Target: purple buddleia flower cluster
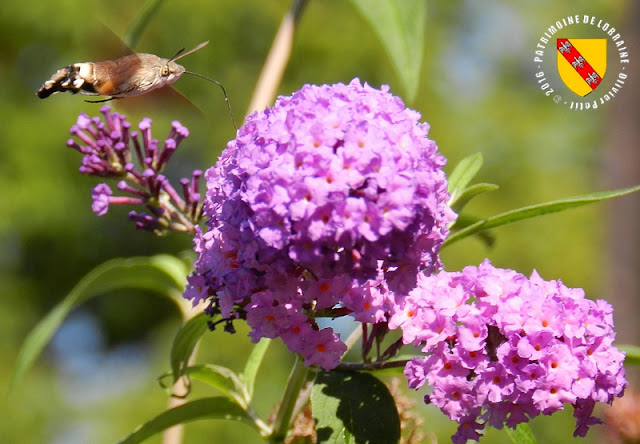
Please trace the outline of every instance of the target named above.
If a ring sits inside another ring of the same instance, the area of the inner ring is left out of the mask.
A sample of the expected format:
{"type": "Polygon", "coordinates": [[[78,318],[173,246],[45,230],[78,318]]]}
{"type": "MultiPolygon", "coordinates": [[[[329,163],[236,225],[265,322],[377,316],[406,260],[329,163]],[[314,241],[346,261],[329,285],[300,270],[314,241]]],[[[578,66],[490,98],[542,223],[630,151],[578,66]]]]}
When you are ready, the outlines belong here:
{"type": "Polygon", "coordinates": [[[487,260],[478,267],[471,266],[458,273],[442,272],[436,275],[420,277],[416,288],[398,305],[389,323],[390,328],[402,328],[404,343],[419,346],[426,356],[412,359],[404,368],[410,387],[417,389],[426,383],[434,389],[424,400],[436,405],[450,418],[460,424],[453,443],[464,443],[469,439],[478,440],[485,425],[501,428],[505,425],[512,428],[542,413],[547,415],[562,409],[565,403],[573,405],[577,424],[574,436],[585,436],[590,425],[601,422],[591,415],[596,402],[612,403],[614,396],[622,396],[626,384],[623,366],[624,355],[612,345],[614,337],[612,307],[603,300],[593,301],[585,298],[583,290],[567,288],[559,281],[545,281],[534,271],[529,279],[515,271],[495,268],[487,260]]]}
{"type": "Polygon", "coordinates": [[[194,275],[189,277],[185,296],[196,304],[206,298],[210,312],[226,319],[245,318],[252,329],[250,336],[254,339],[280,337],[291,351],[301,353],[307,365],[317,364],[327,369],[335,368],[346,347],[332,328],[319,329],[315,319],[321,316],[335,317],[348,314],[365,323],[385,322],[395,300],[413,288],[420,270],[430,273],[440,268],[438,252],[455,217],[448,205],[447,181],[441,167],[446,163],[433,141],[427,138],[428,125],[419,122],[420,114],[408,108],[384,86],[380,91],[356,80],[347,85],[306,86],[289,97],[280,97],[274,107],[251,115],[215,165],[205,173],[207,184],[204,212],[209,218],[207,231],[198,233],[195,241],[198,258],[194,275]]]}
{"type": "Polygon", "coordinates": [[[93,211],[103,216],[113,204],[144,205],[150,213],[129,213],[139,228],[155,232],[186,231],[195,233],[195,252],[199,255],[183,296],[212,316],[210,328],[222,322],[232,333],[234,320],[246,320],[254,343],[263,338],[281,338],[290,351],[301,354],[306,366],[317,365],[329,370],[337,366],[347,347],[332,327],[321,328],[318,319],[350,316],[362,324],[364,365],[382,365],[405,344],[419,347],[425,355],[408,361],[404,370],[411,388],[432,387],[424,402],[434,404],[459,425],[453,443],[479,439],[486,425],[512,428],[541,414],[549,415],[572,404],[577,424],[574,436],[585,436],[590,425],[601,422],[592,415],[596,402],[610,403],[625,390],[624,355],[613,346],[613,309],[607,302],[586,300],[583,290],[566,288],[560,281],[544,281],[535,271],[530,278],[511,270],[494,268],[489,261],[456,273],[443,272],[438,253],[456,216],[448,205],[447,181],[442,168],[446,161],[428,135],[429,127],[384,85],[379,91],[355,79],[351,83],[319,86],[307,85],[289,97],[280,97],[273,107],[250,115],[215,165],[205,172],[207,191],[202,203],[198,188],[200,170],[181,182],[182,198],[161,172],[189,130],[176,121],[162,146],[151,134],[151,119],[143,119],[135,132],[123,116],[102,107],[103,119],[81,114],[66,145],[84,154],[81,173],[119,180],[117,197],[106,183],[93,188],[93,211]],[[398,328],[403,336],[380,353],[385,333],[398,328]],[[377,355],[375,363],[368,356],[375,347],[377,355]],[[197,224],[207,217],[206,229],[197,224]]]}
{"type": "Polygon", "coordinates": [[[107,184],[102,183],[94,187],[92,194],[93,202],[92,209],[99,216],[106,214],[110,205],[123,204],[145,206],[151,213],[131,211],[128,216],[141,229],[161,234],[170,231],[182,231],[193,232],[202,215],[202,206],[198,189],[198,182],[202,172],[196,169],[190,179],[181,179],[182,197],[170,183],[168,179],[161,173],[182,140],[189,136],[189,131],[177,121],[172,122],[172,130],[162,146],[151,135],[151,119],[144,118],[138,126],[139,131],[131,131],[131,125],[123,115],[111,112],[109,106],[103,106],[100,111],[104,117],[90,117],[83,113],[78,117],[77,122],[69,131],[74,138],[68,140],[66,145],[84,154],[79,172],[85,174],[113,179],[120,179],[116,188],[125,195],[113,196],[113,192],[107,184]]]}

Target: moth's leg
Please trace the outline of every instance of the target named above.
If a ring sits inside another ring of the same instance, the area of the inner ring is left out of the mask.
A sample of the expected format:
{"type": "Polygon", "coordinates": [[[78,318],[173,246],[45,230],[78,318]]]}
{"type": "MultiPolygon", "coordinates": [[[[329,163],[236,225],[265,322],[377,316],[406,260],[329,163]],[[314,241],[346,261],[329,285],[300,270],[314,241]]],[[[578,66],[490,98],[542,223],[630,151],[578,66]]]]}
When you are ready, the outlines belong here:
{"type": "Polygon", "coordinates": [[[98,100],[84,100],[85,102],[90,103],[102,103],[107,102],[113,100],[119,99],[122,97],[110,97],[110,98],[98,100]]]}

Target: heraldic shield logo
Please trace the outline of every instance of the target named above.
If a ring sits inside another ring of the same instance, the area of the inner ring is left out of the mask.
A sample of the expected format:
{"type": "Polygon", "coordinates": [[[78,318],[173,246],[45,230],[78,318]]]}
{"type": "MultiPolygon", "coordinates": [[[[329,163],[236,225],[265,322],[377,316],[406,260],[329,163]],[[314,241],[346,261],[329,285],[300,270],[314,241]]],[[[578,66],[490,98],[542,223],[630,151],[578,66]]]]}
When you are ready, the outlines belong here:
{"type": "Polygon", "coordinates": [[[596,89],[601,83],[606,71],[607,63],[607,39],[587,39],[557,38],[557,65],[559,74],[566,86],[579,96],[584,97],[596,89]]]}

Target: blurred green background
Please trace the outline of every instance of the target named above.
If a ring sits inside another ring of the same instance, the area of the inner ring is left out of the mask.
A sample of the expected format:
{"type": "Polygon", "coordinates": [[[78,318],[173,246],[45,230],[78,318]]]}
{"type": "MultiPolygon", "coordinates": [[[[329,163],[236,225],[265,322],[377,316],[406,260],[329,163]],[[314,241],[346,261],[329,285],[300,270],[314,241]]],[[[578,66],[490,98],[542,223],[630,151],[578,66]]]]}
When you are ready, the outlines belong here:
{"type": "MultiPolygon", "coordinates": [[[[24,335],[90,270],[107,259],[164,252],[177,253],[191,248],[191,238],[175,235],[159,239],[137,230],[126,220],[127,208],[113,208],[101,219],[91,213],[90,189],[98,182],[77,173],[81,155],[65,147],[68,131],[80,112],[97,115],[100,105],[85,103],[82,97],[62,93],[41,102],[33,93],[59,67],[81,61],[95,61],[119,55],[116,35],[122,35],[144,5],[144,0],[28,0],[3,3],[0,19],[0,121],[0,336],[0,387],[7,387],[24,335]]],[[[484,1],[428,1],[425,52],[418,98],[411,105],[432,125],[430,134],[449,161],[447,172],[463,157],[481,151],[486,161],[478,180],[499,184],[501,189],[473,201],[468,210],[484,217],[521,206],[609,188],[638,185],[636,139],[616,125],[637,114],[640,78],[629,78],[623,96],[597,111],[572,112],[541,94],[534,79],[533,51],[540,35],[554,20],[577,13],[601,16],[621,28],[630,44],[639,23],[634,1],[585,0],[577,10],[573,2],[488,0],[484,1]],[[615,170],[610,144],[622,132],[630,137],[629,176],[615,170]]],[[[165,408],[167,398],[154,379],[169,368],[169,348],[180,321],[173,304],[143,292],[123,292],[96,299],[73,314],[17,390],[7,398],[0,416],[0,442],[14,443],[113,443],[165,408]]],[[[615,306],[620,340],[638,343],[638,325],[624,320],[637,318],[637,290],[612,291],[614,283],[637,275],[639,263],[615,250],[626,246],[610,239],[622,222],[638,230],[637,198],[631,196],[618,201],[536,219],[495,230],[496,244],[490,249],[476,239],[465,240],[442,252],[447,269],[454,270],[490,258],[496,266],[513,268],[528,275],[535,267],[545,279],[562,279],[567,286],[583,287],[591,298],[609,298],[615,306]],[[631,277],[618,276],[624,266],[631,277]]],[[[209,47],[180,61],[189,70],[213,77],[226,86],[237,120],[244,114],[260,69],[289,1],[190,0],[163,3],[135,49],[170,58],[178,49],[211,40],[209,47]]],[[[399,96],[404,92],[379,41],[349,1],[311,0],[302,18],[291,58],[279,92],[287,95],[307,83],[349,82],[354,76],[375,86],[387,84],[399,96]]],[[[184,77],[174,86],[203,111],[203,117],[170,105],[127,116],[134,126],[144,114],[154,119],[154,136],[162,140],[168,133],[170,120],[180,120],[192,134],[179,148],[169,175],[175,179],[211,165],[234,134],[220,90],[201,79],[184,77]]],[[[278,341],[270,350],[258,385],[259,413],[266,417],[277,401],[292,360],[278,341]]],[[[240,370],[250,346],[245,329],[232,336],[217,331],[206,337],[199,359],[240,370]]],[[[262,442],[248,427],[234,423],[209,421],[186,426],[186,443],[262,442]]],[[[572,442],[573,421],[569,412],[537,419],[531,425],[541,443],[572,442]]],[[[416,409],[425,417],[424,430],[436,432],[439,442],[448,442],[456,427],[437,410],[423,406],[418,392],[416,409]]],[[[508,442],[504,434],[492,430],[483,442],[508,442]]],[[[597,427],[584,442],[603,442],[597,427]]],[[[209,389],[196,385],[194,395],[212,395],[209,389]]]]}

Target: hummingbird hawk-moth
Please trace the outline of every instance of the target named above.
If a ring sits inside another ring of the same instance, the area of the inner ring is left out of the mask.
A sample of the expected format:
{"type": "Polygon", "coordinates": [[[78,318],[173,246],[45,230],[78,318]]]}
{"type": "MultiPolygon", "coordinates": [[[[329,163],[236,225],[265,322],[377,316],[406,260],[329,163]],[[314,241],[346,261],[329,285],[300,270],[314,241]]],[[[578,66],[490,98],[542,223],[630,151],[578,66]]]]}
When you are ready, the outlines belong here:
{"type": "Polygon", "coordinates": [[[145,53],[130,54],[117,59],[98,62],[82,62],[66,66],[60,69],[48,80],[44,83],[36,93],[40,98],[44,99],[55,93],[69,91],[74,94],[79,93],[84,95],[105,96],[110,97],[102,101],[142,95],[151,91],[171,84],[178,80],[183,73],[190,73],[175,61],[206,46],[209,42],[205,42],[185,53],[183,48],[173,57],[168,59],[145,53]]]}
{"type": "Polygon", "coordinates": [[[222,90],[234,127],[236,127],[229,101],[224,87],[217,81],[203,75],[188,71],[176,61],[205,47],[210,42],[206,41],[186,52],[182,49],[169,59],[159,57],[153,54],[143,53],[130,54],[117,59],[98,62],[82,62],[66,66],[60,69],[36,91],[36,95],[43,100],[53,94],[68,91],[74,94],[78,93],[93,96],[107,96],[104,100],[87,101],[97,103],[142,95],[159,88],[173,84],[184,74],[188,74],[203,78],[219,86],[222,90]]]}

